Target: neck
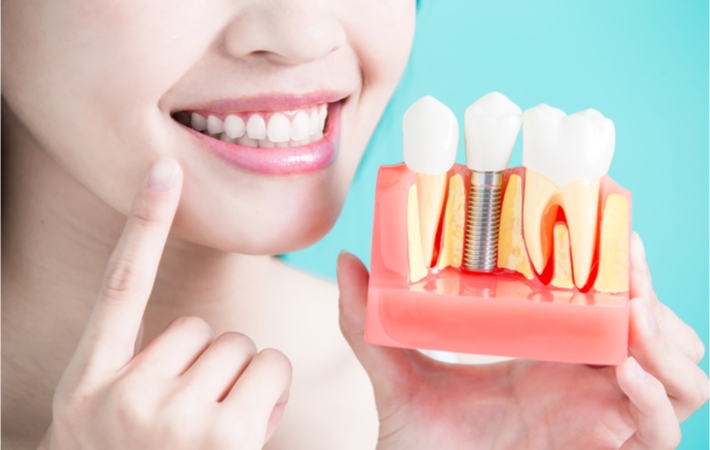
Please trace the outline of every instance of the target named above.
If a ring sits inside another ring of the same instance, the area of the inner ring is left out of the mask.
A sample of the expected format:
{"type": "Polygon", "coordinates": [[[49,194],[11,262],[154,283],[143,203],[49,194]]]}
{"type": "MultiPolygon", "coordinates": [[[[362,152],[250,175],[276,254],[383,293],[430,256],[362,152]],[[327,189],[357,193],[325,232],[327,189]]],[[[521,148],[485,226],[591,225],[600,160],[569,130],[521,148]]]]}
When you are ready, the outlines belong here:
{"type": "MultiPolygon", "coordinates": [[[[3,215],[2,237],[3,281],[9,295],[4,300],[11,302],[32,302],[50,321],[54,310],[77,311],[78,321],[83,319],[82,311],[88,311],[95,300],[106,264],[123,228],[125,217],[111,208],[58,165],[3,103],[2,211],[3,215]]],[[[283,270],[274,257],[231,254],[170,238],[167,244],[146,315],[146,337],[150,338],[160,332],[165,324],[179,315],[199,315],[212,323],[216,333],[234,328],[251,335],[258,335],[260,297],[268,295],[263,280],[273,270],[283,270]],[[222,319],[226,314],[229,318],[229,326],[222,319]]]]}

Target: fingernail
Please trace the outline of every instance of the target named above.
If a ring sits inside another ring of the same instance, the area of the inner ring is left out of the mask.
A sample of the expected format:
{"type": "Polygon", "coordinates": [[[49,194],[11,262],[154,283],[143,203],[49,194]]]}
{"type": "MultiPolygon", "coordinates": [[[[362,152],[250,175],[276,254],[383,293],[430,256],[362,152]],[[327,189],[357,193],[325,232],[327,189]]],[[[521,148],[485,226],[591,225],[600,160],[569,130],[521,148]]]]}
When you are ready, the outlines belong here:
{"type": "Polygon", "coordinates": [[[632,364],[636,377],[640,380],[646,379],[647,375],[647,374],[640,365],[635,359],[630,357],[630,364],[632,364]]]}
{"type": "Polygon", "coordinates": [[[657,323],[653,314],[652,306],[651,305],[651,301],[648,299],[646,299],[647,319],[648,325],[651,331],[656,331],[658,327],[657,323]]]}
{"type": "Polygon", "coordinates": [[[165,192],[170,190],[174,186],[177,176],[179,170],[179,166],[176,160],[170,157],[161,157],[158,161],[154,163],[150,171],[148,179],[148,187],[155,192],[165,192]]]}
{"type": "Polygon", "coordinates": [[[339,262],[342,256],[343,256],[349,253],[345,250],[344,249],[339,252],[336,262],[336,276],[338,276],[340,271],[340,266],[339,262]]]}

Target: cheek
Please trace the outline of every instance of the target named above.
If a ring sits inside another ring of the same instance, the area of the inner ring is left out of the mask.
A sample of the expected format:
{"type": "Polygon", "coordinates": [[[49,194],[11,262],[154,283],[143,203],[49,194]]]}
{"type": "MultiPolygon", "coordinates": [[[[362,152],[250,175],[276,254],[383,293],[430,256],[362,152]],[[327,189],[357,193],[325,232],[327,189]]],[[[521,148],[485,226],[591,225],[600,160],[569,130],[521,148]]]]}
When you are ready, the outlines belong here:
{"type": "Polygon", "coordinates": [[[10,106],[40,144],[60,166],[117,210],[126,211],[133,192],[150,163],[162,153],[156,129],[165,126],[157,106],[159,100],[208,50],[218,32],[233,14],[231,2],[215,2],[207,8],[199,1],[176,3],[168,0],[18,1],[3,9],[3,94],[10,106]]]}

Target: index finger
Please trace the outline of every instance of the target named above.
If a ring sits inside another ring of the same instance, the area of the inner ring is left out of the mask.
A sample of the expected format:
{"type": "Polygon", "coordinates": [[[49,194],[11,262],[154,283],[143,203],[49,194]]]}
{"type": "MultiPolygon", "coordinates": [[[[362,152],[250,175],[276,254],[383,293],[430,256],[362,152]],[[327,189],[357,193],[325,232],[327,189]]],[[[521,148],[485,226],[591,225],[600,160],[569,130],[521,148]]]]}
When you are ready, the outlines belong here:
{"type": "Polygon", "coordinates": [[[176,159],[164,157],[154,163],[135,197],[122,234],[109,260],[97,301],[88,322],[77,353],[84,355],[103,368],[120,368],[134,356],[135,343],[147,302],[151,293],[164,246],[178,205],[182,183],[182,173],[176,159]]]}

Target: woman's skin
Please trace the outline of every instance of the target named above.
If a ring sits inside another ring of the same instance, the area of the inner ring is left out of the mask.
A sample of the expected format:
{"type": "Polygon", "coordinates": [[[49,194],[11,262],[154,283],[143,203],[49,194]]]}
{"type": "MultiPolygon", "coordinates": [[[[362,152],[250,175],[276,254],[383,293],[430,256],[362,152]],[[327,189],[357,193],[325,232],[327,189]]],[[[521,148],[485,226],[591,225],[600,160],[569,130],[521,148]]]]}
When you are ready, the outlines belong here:
{"type": "Polygon", "coordinates": [[[633,358],[615,369],[518,361],[479,367],[453,367],[434,362],[415,352],[374,347],[362,340],[367,274],[360,262],[346,253],[339,258],[340,335],[335,286],[286,267],[270,255],[303,247],[321,238],[335,220],[365,146],[404,68],[415,28],[413,1],[166,1],[17,1],[5,1],[2,18],[3,138],[3,443],[9,448],[105,448],[258,448],[274,433],[266,448],[373,448],[379,427],[380,448],[556,448],[586,441],[593,448],[672,448],[679,437],[678,424],[707,400],[707,376],[696,366],[704,351],[697,335],[654,297],[640,240],[633,247],[631,354],[644,370],[638,370],[633,358]],[[292,176],[265,175],[234,166],[205,153],[170,114],[202,108],[225,98],[239,112],[255,102],[279,109],[294,98],[343,98],[338,156],[326,168],[292,176]]]}

